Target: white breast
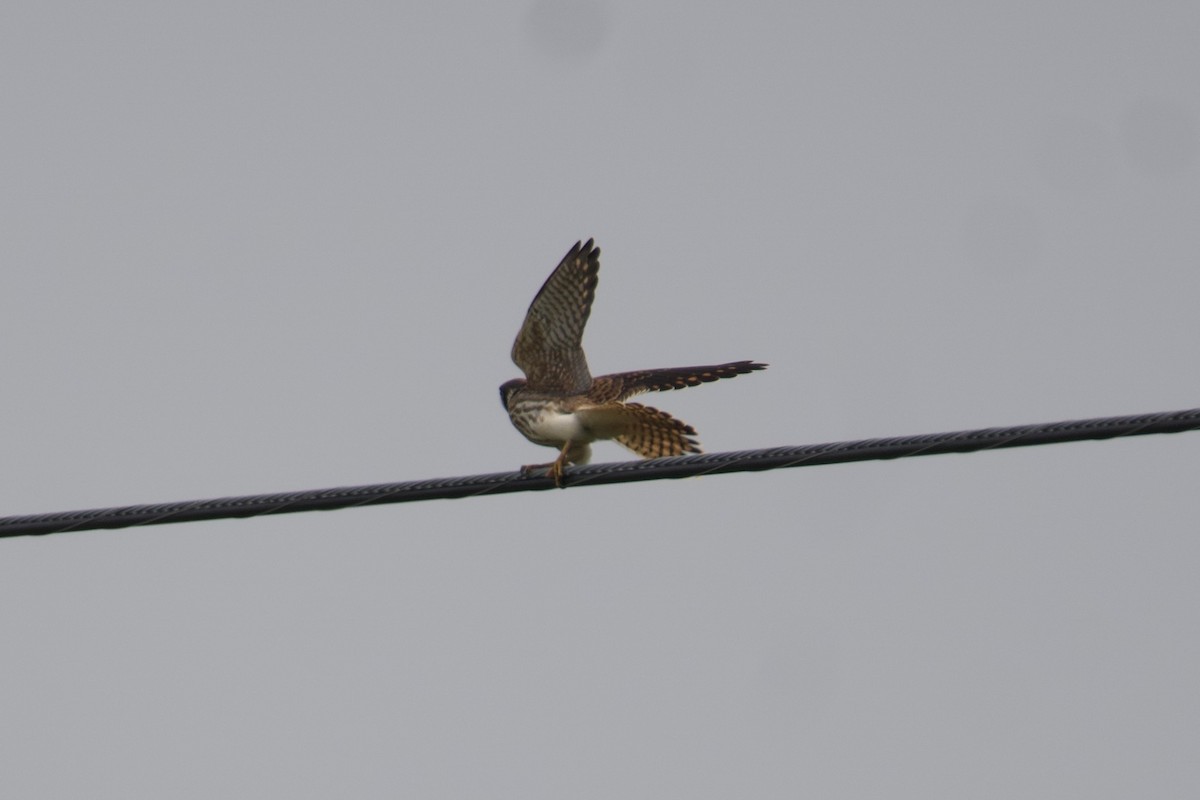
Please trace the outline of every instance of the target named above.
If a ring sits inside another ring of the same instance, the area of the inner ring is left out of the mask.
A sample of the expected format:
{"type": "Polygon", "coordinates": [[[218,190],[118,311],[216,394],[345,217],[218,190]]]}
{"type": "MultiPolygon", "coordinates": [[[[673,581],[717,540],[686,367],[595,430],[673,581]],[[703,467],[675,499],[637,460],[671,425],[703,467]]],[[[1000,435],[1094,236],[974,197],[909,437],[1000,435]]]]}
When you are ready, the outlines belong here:
{"type": "Polygon", "coordinates": [[[573,413],[563,413],[555,411],[547,411],[530,422],[528,434],[529,438],[540,443],[554,444],[559,445],[568,441],[582,442],[589,441],[593,438],[588,435],[577,416],[573,413]]]}

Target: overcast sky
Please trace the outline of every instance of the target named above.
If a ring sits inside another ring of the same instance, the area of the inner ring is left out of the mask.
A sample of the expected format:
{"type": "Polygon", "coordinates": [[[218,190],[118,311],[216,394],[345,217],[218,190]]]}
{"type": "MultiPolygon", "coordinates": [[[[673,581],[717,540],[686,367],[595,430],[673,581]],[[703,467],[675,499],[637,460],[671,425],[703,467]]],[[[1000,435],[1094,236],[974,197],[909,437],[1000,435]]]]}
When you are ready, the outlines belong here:
{"type": "MultiPolygon", "coordinates": [[[[6,3],[0,14],[0,355],[5,381],[0,429],[0,516],[494,472],[553,457],[511,428],[496,387],[517,374],[508,350],[534,292],[574,241],[594,236],[603,251],[600,285],[585,343],[594,372],[760,359],[770,370],[648,400],[692,424],[712,451],[1190,408],[1200,404],[1200,3],[659,3],[541,0],[486,3],[6,3]]],[[[0,795],[17,798],[1020,798],[1189,797],[1200,784],[1200,502],[1195,484],[1200,433],[963,455],[0,541],[0,795]]],[[[596,462],[630,458],[614,444],[599,444],[596,462]]]]}

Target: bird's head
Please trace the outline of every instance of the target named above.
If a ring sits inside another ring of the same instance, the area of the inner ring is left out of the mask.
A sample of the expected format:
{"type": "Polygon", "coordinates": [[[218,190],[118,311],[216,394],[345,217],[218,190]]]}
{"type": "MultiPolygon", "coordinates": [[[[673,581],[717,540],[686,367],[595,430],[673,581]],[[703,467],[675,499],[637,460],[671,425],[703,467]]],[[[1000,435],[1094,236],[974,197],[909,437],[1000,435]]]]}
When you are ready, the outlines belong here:
{"type": "Polygon", "coordinates": [[[526,384],[526,379],[516,378],[506,382],[499,387],[500,395],[502,401],[502,405],[506,411],[509,409],[509,398],[513,392],[522,387],[526,384]]]}

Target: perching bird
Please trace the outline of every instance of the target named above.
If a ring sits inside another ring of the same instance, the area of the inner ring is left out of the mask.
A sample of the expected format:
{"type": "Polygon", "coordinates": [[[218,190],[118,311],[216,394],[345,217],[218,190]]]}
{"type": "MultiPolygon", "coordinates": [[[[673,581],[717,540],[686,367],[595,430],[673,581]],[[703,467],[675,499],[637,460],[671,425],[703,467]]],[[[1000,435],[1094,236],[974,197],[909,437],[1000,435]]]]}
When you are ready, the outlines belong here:
{"type": "Polygon", "coordinates": [[[501,400],[515,427],[533,443],[561,449],[554,463],[523,466],[524,472],[543,467],[561,488],[564,464],[587,464],[591,453],[590,442],[611,439],[647,459],[701,452],[692,427],[662,411],[626,400],[644,392],[674,390],[764,369],[768,365],[745,360],[717,365],[644,370],[591,377],[581,343],[598,280],[600,250],[590,241],[575,244],[541,288],[531,304],[512,348],[512,359],[527,377],[510,380],[500,386],[501,400]]]}

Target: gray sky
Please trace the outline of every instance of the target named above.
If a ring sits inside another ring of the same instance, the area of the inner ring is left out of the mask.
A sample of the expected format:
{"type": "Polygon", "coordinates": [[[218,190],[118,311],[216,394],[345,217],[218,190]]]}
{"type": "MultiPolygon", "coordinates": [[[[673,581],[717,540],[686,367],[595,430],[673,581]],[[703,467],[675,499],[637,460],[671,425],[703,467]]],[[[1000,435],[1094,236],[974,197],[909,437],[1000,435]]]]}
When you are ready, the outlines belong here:
{"type": "MultiPolygon", "coordinates": [[[[502,471],[554,455],[521,439],[499,407],[496,386],[517,373],[507,352],[531,297],[571,243],[594,235],[603,250],[601,282],[585,345],[595,372],[755,358],[770,371],[652,401],[696,426],[710,451],[1186,408],[1200,404],[1196,299],[1200,292],[1200,5],[1189,3],[696,4],[542,0],[532,4],[6,3],[0,15],[0,351],[4,373],[0,513],[13,514],[502,471]]],[[[1195,475],[1200,434],[1110,442],[0,542],[0,793],[7,797],[838,798],[1184,797],[1200,785],[1200,543],[1195,475]]],[[[612,444],[596,446],[597,462],[629,457],[612,444]]]]}

